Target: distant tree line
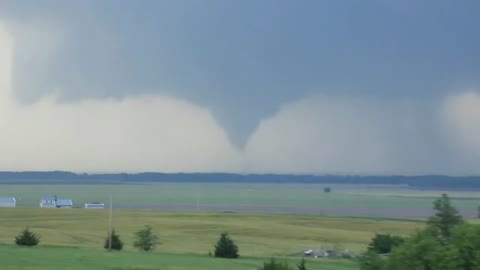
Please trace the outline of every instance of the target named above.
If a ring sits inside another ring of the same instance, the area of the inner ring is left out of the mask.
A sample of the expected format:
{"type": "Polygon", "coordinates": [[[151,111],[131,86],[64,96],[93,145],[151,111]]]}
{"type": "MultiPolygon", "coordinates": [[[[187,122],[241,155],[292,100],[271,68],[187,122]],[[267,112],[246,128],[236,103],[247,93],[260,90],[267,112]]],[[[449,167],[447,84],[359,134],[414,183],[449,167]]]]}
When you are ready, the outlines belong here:
{"type": "Polygon", "coordinates": [[[78,174],[70,172],[58,171],[53,171],[49,172],[0,172],[0,183],[7,184],[109,184],[127,182],[168,182],[191,183],[278,183],[276,184],[289,183],[322,184],[382,184],[405,185],[417,188],[474,189],[480,189],[480,176],[476,176],[456,177],[435,175],[417,176],[360,176],[352,175],[348,176],[336,175],[296,175],[274,174],[251,174],[247,175],[227,173],[146,173],[128,174],[124,173],[114,174],[78,174]]]}

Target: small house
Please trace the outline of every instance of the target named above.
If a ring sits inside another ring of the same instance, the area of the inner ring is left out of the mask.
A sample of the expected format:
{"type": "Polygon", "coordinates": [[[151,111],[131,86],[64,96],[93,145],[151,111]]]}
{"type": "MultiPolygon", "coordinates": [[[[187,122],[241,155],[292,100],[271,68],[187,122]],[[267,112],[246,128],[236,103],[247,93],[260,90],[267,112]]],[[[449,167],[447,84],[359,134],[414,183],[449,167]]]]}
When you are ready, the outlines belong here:
{"type": "Polygon", "coordinates": [[[85,208],[90,209],[103,209],[105,208],[105,204],[101,203],[86,203],[84,206],[85,208]]]}
{"type": "Polygon", "coordinates": [[[0,197],[0,207],[16,207],[16,201],[15,197],[0,197]]]}
{"type": "Polygon", "coordinates": [[[55,196],[46,196],[42,198],[40,202],[40,207],[43,208],[55,208],[56,206],[57,197],[55,196]]]}

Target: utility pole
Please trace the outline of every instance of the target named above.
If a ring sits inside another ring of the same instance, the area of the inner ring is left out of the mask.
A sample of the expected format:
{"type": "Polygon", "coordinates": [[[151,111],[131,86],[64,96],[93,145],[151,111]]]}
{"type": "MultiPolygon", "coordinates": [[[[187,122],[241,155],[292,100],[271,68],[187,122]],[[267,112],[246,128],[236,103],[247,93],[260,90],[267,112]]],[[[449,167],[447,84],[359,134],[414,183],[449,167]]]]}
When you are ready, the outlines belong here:
{"type": "Polygon", "coordinates": [[[113,233],[112,224],[112,196],[110,193],[110,203],[109,220],[109,245],[108,247],[110,253],[112,250],[112,231],[113,233]]]}

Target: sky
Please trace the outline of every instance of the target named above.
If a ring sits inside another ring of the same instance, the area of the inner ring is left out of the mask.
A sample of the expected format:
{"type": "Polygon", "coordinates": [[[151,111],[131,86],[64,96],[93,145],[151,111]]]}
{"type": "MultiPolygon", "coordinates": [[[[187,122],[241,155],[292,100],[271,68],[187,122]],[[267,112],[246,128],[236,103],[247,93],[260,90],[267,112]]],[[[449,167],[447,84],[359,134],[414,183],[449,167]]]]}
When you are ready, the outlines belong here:
{"type": "Polygon", "coordinates": [[[453,1],[374,0],[366,1],[269,0],[257,1],[192,0],[132,1],[97,0],[72,1],[52,0],[0,0],[0,170],[70,170],[78,172],[137,172],[141,171],[342,174],[429,174],[480,175],[480,29],[480,2],[475,0],[453,1]]]}

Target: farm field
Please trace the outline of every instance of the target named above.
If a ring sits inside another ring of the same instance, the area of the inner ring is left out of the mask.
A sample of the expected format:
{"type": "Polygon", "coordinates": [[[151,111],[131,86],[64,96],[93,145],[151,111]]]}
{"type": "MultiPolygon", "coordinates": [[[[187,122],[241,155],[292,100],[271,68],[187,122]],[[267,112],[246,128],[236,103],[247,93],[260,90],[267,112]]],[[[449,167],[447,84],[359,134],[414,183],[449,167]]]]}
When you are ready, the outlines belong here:
{"type": "Polygon", "coordinates": [[[465,217],[470,218],[477,217],[477,208],[480,204],[480,192],[442,191],[425,191],[412,189],[402,186],[333,185],[328,185],[332,189],[332,193],[324,193],[323,189],[326,185],[308,184],[255,184],[169,183],[160,184],[97,185],[1,185],[0,196],[16,196],[18,206],[25,207],[37,207],[41,196],[57,194],[59,198],[66,198],[73,199],[75,206],[79,207],[88,202],[108,202],[109,194],[113,195],[115,208],[153,209],[168,211],[219,211],[310,214],[340,216],[407,218],[426,218],[432,214],[432,201],[442,193],[447,192],[450,196],[454,205],[458,208],[465,217]]]}
{"type": "MultiPolygon", "coordinates": [[[[308,249],[335,248],[363,251],[376,232],[390,233],[400,235],[407,235],[424,226],[423,222],[395,220],[351,218],[340,218],[299,215],[273,214],[217,213],[165,212],[144,210],[113,210],[113,226],[126,244],[125,249],[132,250],[133,234],[147,224],[151,226],[160,235],[161,244],[156,251],[182,254],[187,253],[206,255],[213,247],[221,232],[225,231],[229,232],[239,247],[241,255],[259,257],[297,255],[308,249]]],[[[26,225],[42,236],[42,245],[51,246],[63,246],[87,248],[101,250],[108,230],[108,211],[95,209],[52,209],[30,208],[0,208],[0,244],[13,244],[13,238],[26,225]]]]}

